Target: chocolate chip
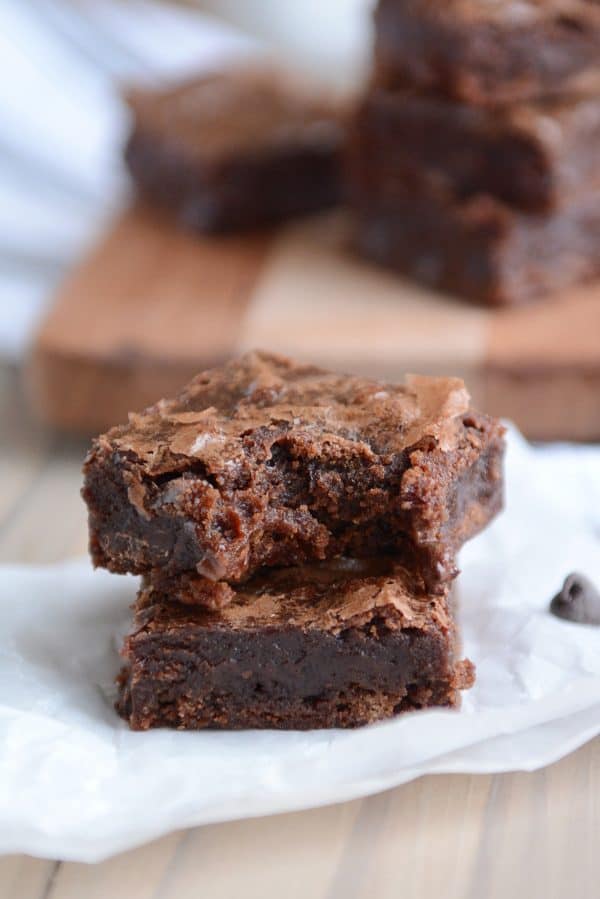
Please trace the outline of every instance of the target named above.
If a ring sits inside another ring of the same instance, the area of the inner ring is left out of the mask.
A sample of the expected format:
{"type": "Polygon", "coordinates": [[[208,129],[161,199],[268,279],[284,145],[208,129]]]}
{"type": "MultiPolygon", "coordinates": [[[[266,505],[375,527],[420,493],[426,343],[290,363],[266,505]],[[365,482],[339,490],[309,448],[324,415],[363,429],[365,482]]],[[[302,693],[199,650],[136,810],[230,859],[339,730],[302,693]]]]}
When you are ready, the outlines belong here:
{"type": "Polygon", "coordinates": [[[556,616],[573,622],[600,626],[600,592],[588,578],[578,573],[572,573],[565,579],[562,589],[552,600],[550,604],[550,612],[556,616]]]}

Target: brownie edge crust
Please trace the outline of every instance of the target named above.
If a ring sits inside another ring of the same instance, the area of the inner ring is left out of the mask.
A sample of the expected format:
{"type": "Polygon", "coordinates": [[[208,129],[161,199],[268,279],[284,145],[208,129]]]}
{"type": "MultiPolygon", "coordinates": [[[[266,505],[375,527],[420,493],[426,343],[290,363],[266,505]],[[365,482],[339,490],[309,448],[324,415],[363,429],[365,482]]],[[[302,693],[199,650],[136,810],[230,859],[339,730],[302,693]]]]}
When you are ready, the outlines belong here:
{"type": "Polygon", "coordinates": [[[126,639],[124,653],[127,664],[120,678],[121,694],[117,708],[133,730],[164,726],[182,729],[231,729],[254,728],[301,729],[359,726],[417,708],[458,706],[461,692],[475,681],[472,663],[456,658],[457,634],[448,594],[433,597],[415,593],[408,574],[389,560],[343,561],[270,572],[235,590],[231,602],[219,610],[192,603],[196,588],[204,595],[203,578],[188,575],[169,581],[162,574],[147,579],[138,596],[132,634],[126,639]]]}
{"type": "Polygon", "coordinates": [[[331,373],[266,353],[250,353],[238,360],[199,375],[173,400],[164,400],[97,439],[85,461],[83,495],[89,510],[90,550],[94,563],[116,572],[145,573],[159,566],[171,574],[192,570],[213,581],[243,582],[264,566],[291,566],[340,556],[367,557],[390,553],[411,570],[416,583],[428,591],[439,590],[456,575],[455,555],[460,546],[488,523],[502,506],[503,429],[497,421],[473,411],[463,383],[460,379],[412,377],[400,386],[331,373]]]}

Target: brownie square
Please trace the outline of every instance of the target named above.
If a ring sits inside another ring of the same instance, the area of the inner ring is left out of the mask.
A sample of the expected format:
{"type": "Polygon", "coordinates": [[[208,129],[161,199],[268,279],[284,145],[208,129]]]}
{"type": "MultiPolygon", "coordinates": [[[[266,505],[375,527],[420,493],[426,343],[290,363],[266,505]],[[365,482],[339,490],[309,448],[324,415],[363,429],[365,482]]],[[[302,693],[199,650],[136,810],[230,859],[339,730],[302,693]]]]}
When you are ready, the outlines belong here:
{"type": "Polygon", "coordinates": [[[597,0],[446,0],[379,0],[375,15],[378,77],[387,86],[413,86],[476,104],[508,103],[549,95],[580,93],[597,94],[600,87],[600,5],[597,0]]]}
{"type": "Polygon", "coordinates": [[[594,188],[600,189],[600,98],[574,98],[519,104],[492,111],[409,91],[394,91],[375,87],[364,100],[354,122],[348,155],[350,178],[353,165],[378,172],[380,179],[399,179],[418,188],[419,184],[447,190],[462,199],[479,193],[489,194],[526,211],[549,211],[573,201],[594,188]]]}
{"type": "Polygon", "coordinates": [[[127,97],[135,123],[125,151],[126,163],[141,196],[173,210],[184,224],[202,231],[230,231],[258,227],[334,205],[340,198],[340,156],[345,132],[341,105],[329,97],[321,96],[284,74],[273,69],[243,68],[195,78],[163,91],[131,91],[127,97]]]}
{"type": "Polygon", "coordinates": [[[97,439],[86,459],[83,495],[89,509],[90,549],[94,563],[114,571],[141,573],[160,567],[171,573],[194,570],[208,579],[242,582],[264,566],[289,566],[346,555],[359,558],[391,553],[431,592],[440,588],[457,574],[455,556],[459,547],[488,523],[502,506],[503,427],[495,420],[475,412],[461,379],[411,376],[402,386],[337,374],[271,354],[255,352],[197,376],[175,399],[162,401],[97,439]]]}
{"type": "Polygon", "coordinates": [[[422,190],[418,193],[411,187],[368,181],[363,186],[361,196],[353,196],[357,214],[356,245],[362,255],[428,285],[489,306],[516,306],[551,295],[600,276],[600,191],[592,192],[550,216],[526,214],[512,209],[492,197],[481,195],[461,202],[440,192],[422,190]]]}
{"type": "Polygon", "coordinates": [[[125,642],[126,667],[121,677],[120,712],[135,731],[164,726],[182,729],[225,728],[303,729],[359,726],[410,710],[435,706],[456,707],[462,690],[473,685],[473,664],[458,659],[456,627],[448,595],[428,596],[415,592],[408,574],[388,559],[364,563],[341,560],[298,569],[272,570],[242,587],[230,588],[225,606],[219,600],[208,609],[205,602],[217,588],[197,576],[183,575],[171,581],[159,572],[148,577],[137,598],[133,631],[125,642]]]}

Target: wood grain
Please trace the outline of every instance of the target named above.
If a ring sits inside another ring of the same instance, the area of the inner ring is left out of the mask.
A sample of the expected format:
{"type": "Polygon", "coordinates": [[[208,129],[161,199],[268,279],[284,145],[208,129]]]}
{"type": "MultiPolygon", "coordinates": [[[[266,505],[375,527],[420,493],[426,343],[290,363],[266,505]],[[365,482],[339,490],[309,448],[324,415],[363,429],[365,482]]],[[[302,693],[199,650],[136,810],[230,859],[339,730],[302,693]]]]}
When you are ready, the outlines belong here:
{"type": "MultiPolygon", "coordinates": [[[[597,899],[600,876],[598,837],[600,830],[600,738],[554,766],[538,772],[490,776],[430,776],[376,796],[311,811],[209,826],[171,835],[93,866],[14,855],[0,857],[0,897],[8,899],[193,899],[241,896],[245,899],[399,899],[510,899],[522,895],[530,899],[597,899]]],[[[11,427],[0,429],[0,559],[12,562],[49,562],[82,553],[86,543],[85,513],[78,495],[84,443],[50,438],[24,414],[16,372],[0,369],[0,415],[11,427]]]]}
{"type": "Polygon", "coordinates": [[[524,422],[532,415],[544,423],[543,432],[531,436],[553,439],[600,440],[600,286],[591,286],[577,290],[548,302],[521,309],[500,311],[490,319],[487,343],[486,363],[482,377],[483,403],[489,403],[496,413],[510,417],[519,423],[524,422]]]}
{"type": "Polygon", "coordinates": [[[537,439],[600,439],[600,286],[574,292],[527,309],[497,311],[480,308],[412,284],[356,259],[349,250],[351,223],[342,213],[329,214],[260,235],[230,238],[199,238],[176,229],[168,218],[138,207],[124,213],[62,288],[34,343],[29,368],[30,396],[40,418],[53,425],[80,433],[94,433],[126,418],[126,414],[175,391],[195,373],[246,348],[272,349],[338,369],[359,371],[379,377],[401,378],[407,370],[464,376],[477,403],[488,411],[513,419],[529,437],[537,439]]]}

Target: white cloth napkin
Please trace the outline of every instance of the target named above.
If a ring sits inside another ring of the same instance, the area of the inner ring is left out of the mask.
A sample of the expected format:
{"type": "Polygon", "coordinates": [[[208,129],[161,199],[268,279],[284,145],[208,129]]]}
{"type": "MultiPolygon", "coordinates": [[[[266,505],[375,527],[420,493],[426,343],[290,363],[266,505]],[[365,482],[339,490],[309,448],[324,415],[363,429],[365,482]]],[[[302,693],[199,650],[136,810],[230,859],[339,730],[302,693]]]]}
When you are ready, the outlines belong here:
{"type": "Polygon", "coordinates": [[[460,590],[465,652],[478,666],[477,684],[465,697],[461,712],[433,711],[413,714],[356,731],[205,733],[158,731],[131,733],[113,710],[114,679],[119,667],[117,648],[128,624],[136,580],[93,571],[86,560],[44,568],[3,567],[0,576],[0,850],[92,862],[178,828],[208,822],[292,810],[349,799],[397,785],[427,773],[530,770],[552,762],[600,732],[600,629],[557,620],[548,613],[548,603],[568,572],[579,570],[600,584],[600,449],[562,446],[535,450],[512,430],[507,461],[508,502],[505,514],[463,551],[460,590]]]}

